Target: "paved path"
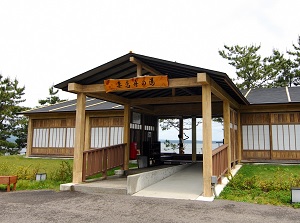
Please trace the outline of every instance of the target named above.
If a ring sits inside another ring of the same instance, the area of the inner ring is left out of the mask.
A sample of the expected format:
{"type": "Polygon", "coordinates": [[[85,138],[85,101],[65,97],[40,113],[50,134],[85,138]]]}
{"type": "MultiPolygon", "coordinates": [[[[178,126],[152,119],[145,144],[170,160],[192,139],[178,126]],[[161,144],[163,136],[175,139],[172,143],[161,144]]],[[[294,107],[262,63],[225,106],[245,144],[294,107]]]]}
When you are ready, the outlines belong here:
{"type": "Polygon", "coordinates": [[[300,222],[300,209],[295,209],[287,207],[279,207],[267,205],[248,204],[222,200],[216,200],[212,202],[207,202],[191,200],[167,199],[159,198],[137,197],[127,195],[85,194],[77,192],[30,191],[26,192],[12,192],[8,193],[4,192],[0,192],[0,222],[3,223],[11,222],[16,223],[59,222],[70,222],[74,223],[81,222],[86,222],[91,223],[96,222],[115,223],[119,222],[126,223],[133,223],[180,222],[196,223],[225,222],[241,222],[245,223],[252,222],[278,222],[282,223],[289,222],[300,222]]]}
{"type": "Polygon", "coordinates": [[[203,188],[202,163],[196,163],[182,170],[163,180],[144,189],[134,194],[134,196],[156,197],[159,198],[168,198],[181,199],[196,200],[203,192],[203,188]]]}

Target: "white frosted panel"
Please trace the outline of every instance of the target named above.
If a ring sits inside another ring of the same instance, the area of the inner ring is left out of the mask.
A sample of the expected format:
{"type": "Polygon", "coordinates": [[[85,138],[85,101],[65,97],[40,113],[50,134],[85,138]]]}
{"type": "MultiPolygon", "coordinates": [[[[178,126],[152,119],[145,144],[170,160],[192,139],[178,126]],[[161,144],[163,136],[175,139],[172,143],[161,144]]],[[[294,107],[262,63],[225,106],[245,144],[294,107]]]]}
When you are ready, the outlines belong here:
{"type": "Polygon", "coordinates": [[[33,136],[33,147],[48,147],[48,129],[34,129],[33,136]]]}
{"type": "Polygon", "coordinates": [[[263,127],[264,131],[264,142],[265,150],[270,150],[270,138],[269,127],[268,125],[264,125],[263,127]]]}
{"type": "Polygon", "coordinates": [[[282,125],[278,125],[277,131],[278,143],[278,150],[284,150],[284,146],[283,135],[283,127],[282,125]]]}
{"type": "Polygon", "coordinates": [[[253,150],[253,133],[252,126],[250,125],[248,125],[248,143],[249,149],[253,150]]]}
{"type": "Polygon", "coordinates": [[[262,125],[258,125],[258,137],[259,141],[258,142],[258,146],[260,150],[265,150],[265,139],[264,130],[264,126],[262,125]]]}
{"type": "Polygon", "coordinates": [[[50,136],[49,147],[55,147],[56,133],[56,129],[51,128],[50,131],[50,136]]]}
{"type": "Polygon", "coordinates": [[[283,142],[284,150],[289,150],[290,145],[289,144],[289,126],[287,125],[283,125],[283,142]]]}
{"type": "Polygon", "coordinates": [[[37,139],[38,141],[38,129],[34,129],[33,132],[33,140],[32,145],[33,147],[37,147],[38,143],[37,139]]]}
{"type": "Polygon", "coordinates": [[[91,128],[91,134],[90,132],[91,136],[90,141],[91,139],[90,144],[91,148],[95,148],[95,128],[91,128]]]}
{"type": "Polygon", "coordinates": [[[115,141],[117,137],[115,133],[115,129],[117,129],[115,127],[111,127],[110,130],[110,145],[115,145],[115,141]]]}
{"type": "Polygon", "coordinates": [[[249,149],[248,146],[248,132],[247,134],[248,130],[247,132],[248,128],[247,125],[243,125],[242,128],[243,143],[243,150],[247,150],[249,149]]]}
{"type": "Polygon", "coordinates": [[[278,142],[278,126],[276,125],[272,125],[272,140],[273,150],[278,150],[278,145],[279,147],[278,142]]]}
{"type": "Polygon", "coordinates": [[[104,140],[103,140],[105,143],[104,147],[109,146],[109,136],[110,138],[109,133],[109,127],[104,127],[103,130],[103,134],[104,132],[103,137],[104,140]]]}
{"type": "Polygon", "coordinates": [[[110,145],[115,145],[123,143],[123,127],[111,127],[110,136],[110,145]]]}
{"type": "Polygon", "coordinates": [[[296,150],[296,144],[295,139],[296,141],[295,129],[295,125],[289,125],[289,133],[290,145],[289,150],[296,150]]]}
{"type": "Polygon", "coordinates": [[[259,129],[257,125],[253,125],[252,128],[253,126],[253,149],[258,150],[259,150],[259,133],[258,129],[259,129]]]}
{"type": "Polygon", "coordinates": [[[296,150],[299,150],[300,152],[300,125],[295,125],[295,136],[296,140],[295,144],[296,150]]]}
{"type": "Polygon", "coordinates": [[[67,132],[66,147],[69,148],[74,148],[75,132],[75,128],[67,128],[67,132]]]}
{"type": "Polygon", "coordinates": [[[95,128],[94,129],[93,145],[93,148],[100,148],[101,146],[99,138],[101,137],[102,132],[102,128],[98,127],[97,127],[95,128]]]}
{"type": "Polygon", "coordinates": [[[58,147],[65,147],[66,137],[66,128],[59,128],[58,130],[59,134],[58,147]]]}
{"type": "Polygon", "coordinates": [[[67,129],[63,128],[50,128],[50,136],[49,147],[53,147],[55,148],[60,147],[64,147],[65,145],[65,130],[67,129]]]}

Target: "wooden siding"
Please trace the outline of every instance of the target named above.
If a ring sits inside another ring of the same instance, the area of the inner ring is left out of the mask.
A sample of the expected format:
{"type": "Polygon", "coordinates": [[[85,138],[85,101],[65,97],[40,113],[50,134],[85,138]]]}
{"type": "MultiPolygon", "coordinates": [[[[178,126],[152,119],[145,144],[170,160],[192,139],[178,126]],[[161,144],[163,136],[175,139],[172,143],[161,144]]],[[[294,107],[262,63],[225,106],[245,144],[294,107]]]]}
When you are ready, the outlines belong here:
{"type": "Polygon", "coordinates": [[[300,112],[295,112],[291,113],[275,113],[271,114],[271,124],[285,124],[296,123],[300,123],[300,112]]]}
{"type": "Polygon", "coordinates": [[[264,124],[269,124],[270,120],[269,115],[268,113],[254,113],[256,114],[250,113],[252,114],[242,114],[241,117],[241,123],[242,125],[249,124],[257,124],[255,125],[264,124]]]}
{"type": "Polygon", "coordinates": [[[246,151],[248,150],[243,150],[243,154],[242,155],[243,159],[270,159],[270,151],[266,151],[254,150],[248,151],[250,150],[246,151]]]}
{"type": "Polygon", "coordinates": [[[300,160],[300,141],[299,137],[300,133],[300,112],[296,112],[264,113],[247,113],[241,114],[242,132],[242,159],[263,159],[286,160],[300,160]]]}

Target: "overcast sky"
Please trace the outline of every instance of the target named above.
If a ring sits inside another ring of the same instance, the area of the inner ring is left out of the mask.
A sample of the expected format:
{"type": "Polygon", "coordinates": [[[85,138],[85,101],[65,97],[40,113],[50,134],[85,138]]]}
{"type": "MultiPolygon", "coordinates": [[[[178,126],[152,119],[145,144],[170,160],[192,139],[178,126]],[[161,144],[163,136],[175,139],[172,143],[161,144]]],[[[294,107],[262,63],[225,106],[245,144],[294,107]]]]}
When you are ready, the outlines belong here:
{"type": "MultiPolygon", "coordinates": [[[[299,35],[300,7],[300,0],[262,0],[240,1],[229,0],[225,1],[180,0],[128,0],[108,1],[94,0],[70,1],[58,0],[45,1],[41,0],[0,0],[0,73],[5,77],[17,78],[22,86],[26,85],[24,106],[35,107],[40,99],[44,99],[49,95],[48,90],[51,85],[59,83],[127,53],[131,50],[135,53],[219,71],[226,72],[230,77],[234,77],[234,70],[227,62],[218,55],[218,50],[223,49],[223,45],[245,45],[254,44],[263,46],[260,53],[264,56],[270,55],[274,47],[283,52],[291,48],[293,43],[296,43],[299,35]]],[[[62,99],[74,99],[74,94],[59,93],[62,99]]]]}

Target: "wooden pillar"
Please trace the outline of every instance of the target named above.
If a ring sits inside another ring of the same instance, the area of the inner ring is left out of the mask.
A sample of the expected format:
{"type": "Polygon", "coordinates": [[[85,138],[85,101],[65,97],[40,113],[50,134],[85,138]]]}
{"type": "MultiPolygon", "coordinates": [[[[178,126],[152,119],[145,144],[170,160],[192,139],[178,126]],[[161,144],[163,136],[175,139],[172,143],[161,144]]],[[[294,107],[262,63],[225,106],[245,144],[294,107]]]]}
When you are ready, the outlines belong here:
{"type": "Polygon", "coordinates": [[[239,111],[238,110],[237,117],[237,126],[238,142],[238,163],[240,163],[242,158],[242,138],[241,123],[241,115],[239,111]]]}
{"type": "Polygon", "coordinates": [[[137,77],[143,76],[142,75],[142,67],[139,63],[137,66],[137,77]]]}
{"type": "Polygon", "coordinates": [[[124,154],[124,170],[128,170],[129,168],[129,161],[130,143],[130,125],[131,113],[130,106],[129,104],[125,104],[124,107],[124,143],[126,143],[124,154]]]}
{"type": "Polygon", "coordinates": [[[29,117],[28,124],[28,129],[27,144],[26,153],[26,157],[29,157],[31,155],[32,151],[33,134],[33,125],[32,121],[33,122],[32,118],[29,117]]]}
{"type": "Polygon", "coordinates": [[[223,110],[224,128],[224,144],[228,144],[228,150],[227,148],[228,154],[227,153],[228,164],[228,172],[230,175],[231,171],[231,151],[230,128],[230,105],[228,101],[226,100],[224,100],[223,103],[223,110]]]}
{"type": "Polygon", "coordinates": [[[73,183],[82,183],[83,161],[84,142],[85,136],[85,109],[86,95],[83,93],[78,93],[77,96],[76,114],[75,133],[74,155],[73,168],[73,183]]]}
{"type": "Polygon", "coordinates": [[[85,127],[85,144],[84,149],[85,151],[90,149],[91,147],[91,134],[90,119],[90,115],[88,114],[86,114],[85,127]]]}
{"type": "Polygon", "coordinates": [[[194,115],[192,118],[192,162],[196,162],[197,161],[196,154],[196,146],[197,142],[196,133],[196,118],[194,115]]]}
{"type": "Polygon", "coordinates": [[[208,84],[202,86],[202,106],[203,122],[202,127],[203,125],[203,191],[203,196],[205,197],[209,197],[213,196],[212,191],[211,185],[212,167],[212,124],[211,91],[211,86],[208,84]]]}
{"type": "Polygon", "coordinates": [[[183,129],[183,120],[182,116],[179,120],[179,134],[181,138],[179,140],[179,154],[184,154],[183,139],[183,132],[184,134],[183,129]]]}

